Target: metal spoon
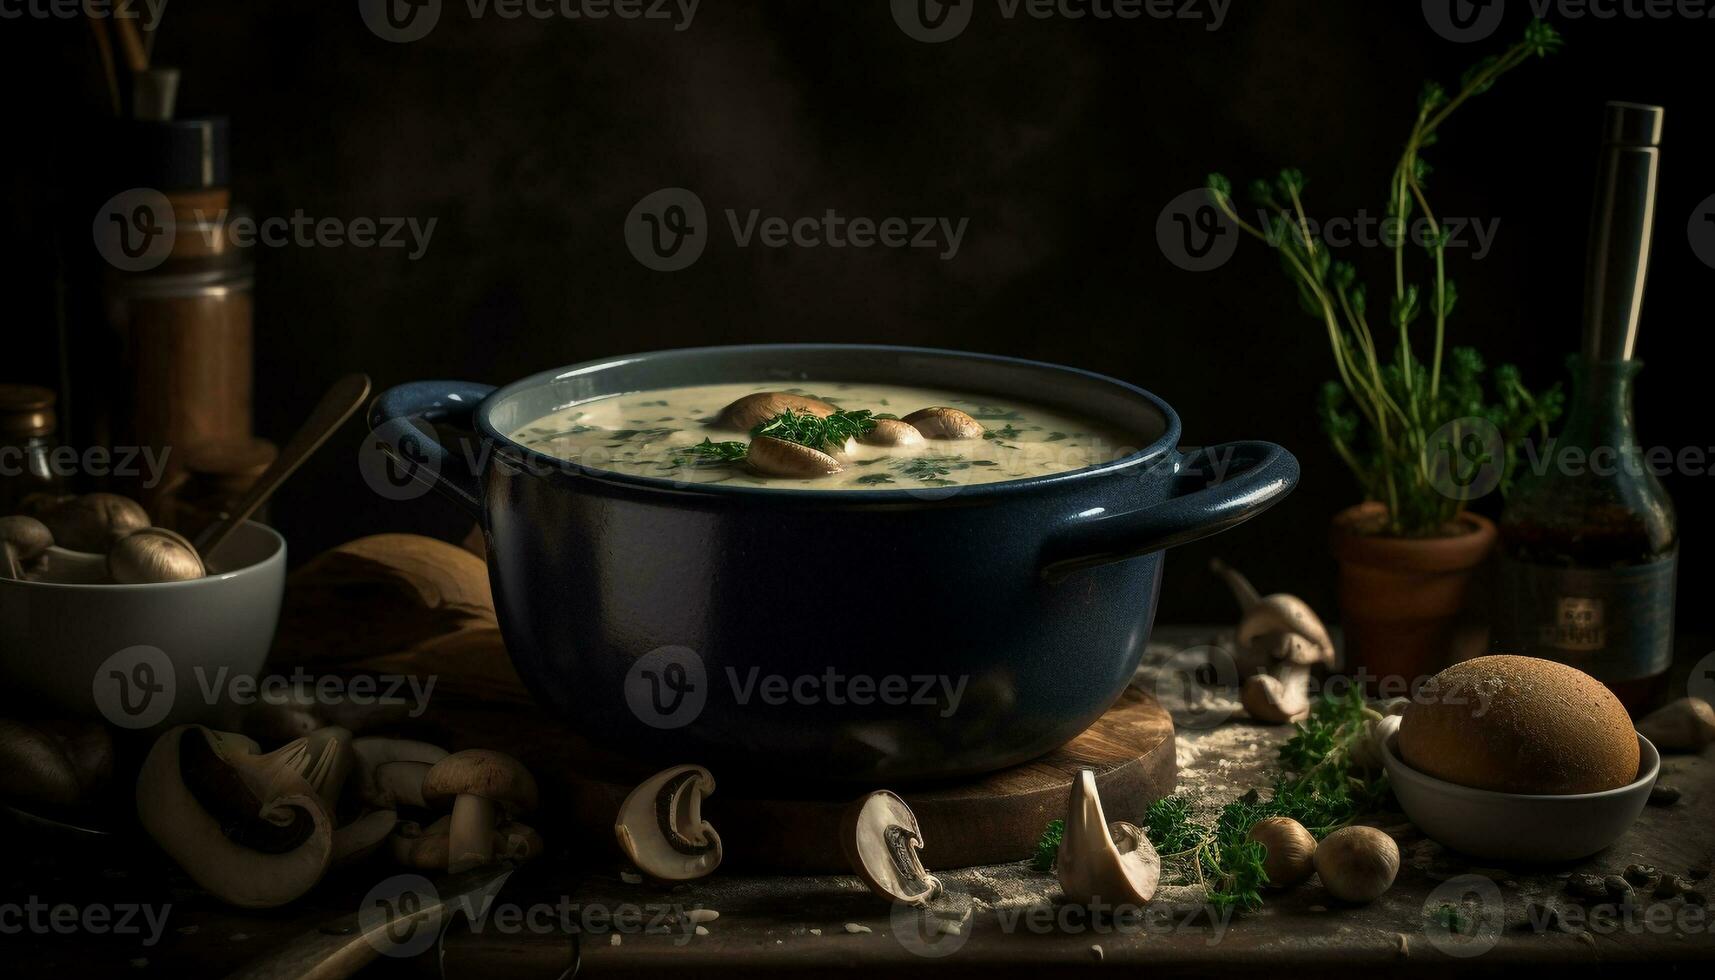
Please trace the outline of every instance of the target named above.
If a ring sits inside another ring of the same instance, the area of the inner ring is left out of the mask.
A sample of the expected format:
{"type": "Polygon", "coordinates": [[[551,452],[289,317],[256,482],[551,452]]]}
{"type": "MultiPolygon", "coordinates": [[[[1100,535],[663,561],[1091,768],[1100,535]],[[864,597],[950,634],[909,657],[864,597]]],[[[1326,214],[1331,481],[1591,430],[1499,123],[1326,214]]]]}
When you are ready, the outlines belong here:
{"type": "Polygon", "coordinates": [[[231,533],[262,505],[328,437],[362,405],[370,390],[370,379],[365,374],[352,374],[339,379],[322,398],[310,415],[294,434],[273,463],[259,478],[231,514],[212,525],[200,536],[197,545],[205,564],[212,572],[216,566],[215,555],[231,533]]]}

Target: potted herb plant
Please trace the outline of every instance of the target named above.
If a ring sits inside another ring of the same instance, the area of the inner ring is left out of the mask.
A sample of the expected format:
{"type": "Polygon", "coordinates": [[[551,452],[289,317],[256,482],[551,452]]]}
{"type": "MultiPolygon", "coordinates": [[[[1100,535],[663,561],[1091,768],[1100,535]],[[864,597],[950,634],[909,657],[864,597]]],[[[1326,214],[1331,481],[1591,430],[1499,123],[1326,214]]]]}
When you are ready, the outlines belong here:
{"type": "Polygon", "coordinates": [[[1421,155],[1453,112],[1514,68],[1556,50],[1562,42],[1553,28],[1538,19],[1519,43],[1467,70],[1455,94],[1432,82],[1424,85],[1415,120],[1391,178],[1381,241],[1391,250],[1391,298],[1385,310],[1372,311],[1354,265],[1333,258],[1306,213],[1303,174],[1293,169],[1250,187],[1257,210],[1254,223],[1241,215],[1226,177],[1211,174],[1207,186],[1214,203],[1237,228],[1275,248],[1305,312],[1321,322],[1332,350],[1338,379],[1325,384],[1317,409],[1331,447],[1356,478],[1366,500],[1335,516],[1331,543],[1340,567],[1338,593],[1350,664],[1381,676],[1418,677],[1443,665],[1473,573],[1491,552],[1497,534],[1491,521],[1466,509],[1469,501],[1496,486],[1506,491],[1522,438],[1555,420],[1564,401],[1558,386],[1538,395],[1527,390],[1516,367],[1502,364],[1489,371],[1476,349],[1445,346],[1447,324],[1458,295],[1447,268],[1449,233],[1428,202],[1425,189],[1430,168],[1421,155]],[[1419,243],[1427,254],[1427,286],[1412,280],[1407,261],[1419,243]],[[1418,352],[1426,322],[1433,339],[1427,355],[1418,352]]]}

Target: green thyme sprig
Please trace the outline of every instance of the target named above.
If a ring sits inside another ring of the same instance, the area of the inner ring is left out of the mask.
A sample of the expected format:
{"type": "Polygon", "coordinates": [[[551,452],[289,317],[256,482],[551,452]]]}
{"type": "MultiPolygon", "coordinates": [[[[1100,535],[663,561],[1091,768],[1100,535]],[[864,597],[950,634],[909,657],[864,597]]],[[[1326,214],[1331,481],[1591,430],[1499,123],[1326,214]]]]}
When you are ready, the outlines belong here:
{"type": "Polygon", "coordinates": [[[1454,92],[1430,81],[1422,89],[1411,129],[1389,182],[1385,233],[1391,254],[1390,297],[1373,309],[1353,263],[1336,260],[1317,233],[1305,203],[1306,179],[1300,170],[1284,168],[1274,180],[1251,183],[1250,195],[1261,210],[1255,225],[1240,216],[1230,180],[1218,173],[1209,175],[1208,190],[1213,203],[1242,231],[1275,249],[1305,312],[1320,322],[1330,344],[1339,380],[1326,384],[1317,407],[1326,437],[1368,497],[1388,506],[1389,534],[1436,535],[1465,509],[1467,498],[1442,491],[1439,465],[1450,453],[1448,440],[1437,435],[1451,428],[1456,446],[1465,419],[1480,418],[1501,434],[1502,491],[1508,489],[1520,442],[1534,431],[1545,438],[1564,401],[1558,386],[1536,393],[1523,386],[1518,369],[1502,364],[1488,373],[1474,349],[1446,347],[1446,325],[1459,295],[1446,265],[1450,231],[1429,204],[1426,187],[1432,169],[1421,152],[1436,145],[1441,125],[1468,100],[1489,90],[1505,73],[1559,50],[1563,40],[1549,24],[1536,19],[1518,43],[1468,69],[1454,92]],[[1421,286],[1409,278],[1406,250],[1414,220],[1422,223],[1429,281],[1421,286]],[[1414,348],[1413,325],[1426,318],[1433,330],[1428,357],[1420,357],[1414,348]],[[1384,345],[1393,334],[1391,357],[1384,345]]]}
{"type": "MultiPolygon", "coordinates": [[[[1174,883],[1204,885],[1209,903],[1219,909],[1253,911],[1263,905],[1262,890],[1269,883],[1264,869],[1265,847],[1249,838],[1251,827],[1266,817],[1284,816],[1300,822],[1317,840],[1388,804],[1391,794],[1385,773],[1355,764],[1351,749],[1369,735],[1366,722],[1380,717],[1354,688],[1347,697],[1323,699],[1278,752],[1282,771],[1267,799],[1254,789],[1224,806],[1211,827],[1194,821],[1189,800],[1176,795],[1151,804],[1141,825],[1163,860],[1164,872],[1174,883]]],[[[1052,851],[1047,848],[1050,834],[1057,849],[1060,820],[1053,822],[1044,836],[1033,864],[1040,870],[1051,870],[1052,851]]]]}

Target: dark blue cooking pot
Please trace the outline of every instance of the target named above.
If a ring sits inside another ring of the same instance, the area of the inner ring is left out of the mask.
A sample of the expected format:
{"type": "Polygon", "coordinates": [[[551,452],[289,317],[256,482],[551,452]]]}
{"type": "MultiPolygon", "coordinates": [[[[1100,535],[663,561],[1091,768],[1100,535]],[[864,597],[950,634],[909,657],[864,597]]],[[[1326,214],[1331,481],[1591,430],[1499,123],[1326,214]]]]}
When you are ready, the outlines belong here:
{"type": "Polygon", "coordinates": [[[1164,548],[1209,536],[1258,514],[1289,493],[1300,475],[1294,456],[1274,444],[1241,441],[1182,454],[1179,419],[1166,403],[1140,388],[1087,371],[997,356],[882,346],[784,345],[690,349],[611,358],[544,372],[498,389],[467,382],[418,381],[382,393],[370,411],[376,442],[413,480],[436,486],[470,511],[483,526],[500,625],[517,670],[534,694],[588,739],[641,760],[793,774],[793,778],[871,782],[960,776],[1009,766],[1053,749],[1085,729],[1118,698],[1133,674],[1152,626],[1164,548]],[[646,389],[747,380],[883,382],[993,394],[1070,410],[1135,434],[1137,449],[1111,463],[1036,479],[926,490],[818,491],[685,483],[611,473],[553,459],[511,441],[506,433],[572,402],[646,389]],[[475,438],[453,438],[446,426],[468,428],[475,438]]]}

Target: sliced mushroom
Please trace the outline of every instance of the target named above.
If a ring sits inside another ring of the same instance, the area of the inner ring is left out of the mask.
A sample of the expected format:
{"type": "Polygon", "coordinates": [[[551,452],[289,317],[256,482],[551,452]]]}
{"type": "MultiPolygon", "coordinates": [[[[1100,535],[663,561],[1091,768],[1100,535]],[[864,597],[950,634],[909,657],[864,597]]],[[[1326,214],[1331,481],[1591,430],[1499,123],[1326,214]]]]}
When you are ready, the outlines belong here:
{"type": "Polygon", "coordinates": [[[1707,701],[1696,697],[1685,697],[1676,700],[1651,713],[1638,722],[1637,730],[1659,749],[1666,751],[1697,752],[1715,740],[1715,711],[1707,701]]]}
{"type": "Polygon", "coordinates": [[[925,441],[922,433],[914,426],[902,420],[896,419],[876,419],[874,426],[858,440],[867,445],[886,447],[907,447],[921,445],[925,441]]]}
{"type": "Polygon", "coordinates": [[[138,504],[126,497],[107,493],[92,493],[72,498],[53,507],[40,517],[50,531],[56,544],[64,548],[85,553],[106,553],[115,542],[133,531],[148,527],[151,523],[147,512],[138,504]]]}
{"type": "Polygon", "coordinates": [[[715,791],[713,775],[700,766],[682,765],[659,772],[635,788],[623,803],[614,828],[621,851],[643,872],[660,880],[683,881],[703,877],[717,868],[722,858],[722,842],[712,826],[701,818],[701,800],[715,791]]]}
{"type": "Polygon", "coordinates": [[[194,544],[177,533],[164,528],[146,527],[129,533],[114,542],[107,553],[107,570],[112,581],[122,584],[140,584],[185,581],[204,577],[208,572],[194,544]]]}
{"type": "Polygon", "coordinates": [[[255,742],[198,726],[177,726],[158,738],[144,763],[137,783],[137,808],[143,828],[202,887],[231,904],[246,908],[270,908],[295,900],[313,887],[326,871],[333,851],[333,819],[302,774],[309,762],[307,747],[300,739],[266,755],[254,755],[255,742]]]}
{"type": "Polygon", "coordinates": [[[758,392],[739,398],[724,408],[718,416],[720,427],[748,432],[759,424],[780,415],[789,410],[825,418],[838,410],[836,406],[822,400],[785,392],[758,392]]]}
{"type": "Polygon", "coordinates": [[[422,785],[423,797],[431,806],[452,799],[448,871],[457,872],[487,864],[493,860],[496,830],[503,812],[506,816],[534,811],[538,800],[538,788],[534,778],[517,759],[497,751],[472,749],[455,753],[435,764],[422,785]]]}
{"type": "Polygon", "coordinates": [[[963,440],[983,437],[985,429],[975,418],[960,410],[948,407],[929,407],[906,415],[902,421],[917,429],[924,438],[939,440],[963,440]]]}
{"type": "Polygon", "coordinates": [[[877,895],[890,900],[915,905],[925,905],[941,892],[941,882],[923,868],[919,854],[923,841],[918,822],[906,803],[899,796],[887,791],[875,791],[855,802],[847,811],[843,821],[841,842],[853,870],[877,895]]]}
{"type": "Polygon", "coordinates": [[[47,525],[33,517],[21,515],[0,517],[0,572],[13,579],[23,579],[25,574],[25,567],[35,562],[55,541],[47,525]]]}
{"type": "Polygon", "coordinates": [[[1107,823],[1097,789],[1093,770],[1083,769],[1072,785],[1063,836],[1057,855],[1056,872],[1068,902],[1079,905],[1145,903],[1154,896],[1159,879],[1161,865],[1159,856],[1143,832],[1133,824],[1122,822],[1107,823]]]}
{"type": "Polygon", "coordinates": [[[350,746],[353,737],[349,731],[336,725],[317,729],[304,738],[313,760],[306,776],[330,813],[335,813],[340,795],[354,764],[355,758],[350,746]]]}
{"type": "Polygon", "coordinates": [[[840,472],[845,466],[833,456],[807,446],[770,437],[759,437],[752,440],[748,447],[747,461],[752,468],[765,475],[786,477],[815,478],[840,472]]]}
{"type": "Polygon", "coordinates": [[[399,822],[397,812],[389,809],[371,811],[335,830],[333,837],[332,867],[347,867],[361,862],[370,856],[391,836],[399,822]]]}
{"type": "Polygon", "coordinates": [[[86,803],[111,776],[113,760],[112,740],[105,727],[96,723],[74,722],[30,723],[0,718],[0,797],[26,806],[58,811],[86,803]]]}

